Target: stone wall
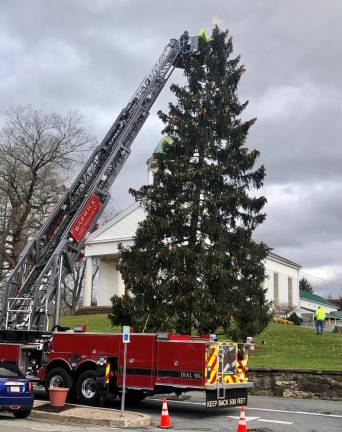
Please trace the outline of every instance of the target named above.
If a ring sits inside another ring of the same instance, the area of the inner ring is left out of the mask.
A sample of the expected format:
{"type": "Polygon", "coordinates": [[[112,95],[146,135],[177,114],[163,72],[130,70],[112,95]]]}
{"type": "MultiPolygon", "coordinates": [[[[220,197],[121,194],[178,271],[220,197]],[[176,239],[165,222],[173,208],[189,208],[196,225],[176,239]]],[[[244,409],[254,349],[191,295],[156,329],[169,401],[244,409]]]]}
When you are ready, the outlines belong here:
{"type": "Polygon", "coordinates": [[[260,368],[250,368],[250,380],[255,382],[254,387],[250,389],[250,394],[266,396],[273,396],[304,399],[317,399],[342,400],[342,371],[332,372],[308,370],[287,370],[260,368]]]}

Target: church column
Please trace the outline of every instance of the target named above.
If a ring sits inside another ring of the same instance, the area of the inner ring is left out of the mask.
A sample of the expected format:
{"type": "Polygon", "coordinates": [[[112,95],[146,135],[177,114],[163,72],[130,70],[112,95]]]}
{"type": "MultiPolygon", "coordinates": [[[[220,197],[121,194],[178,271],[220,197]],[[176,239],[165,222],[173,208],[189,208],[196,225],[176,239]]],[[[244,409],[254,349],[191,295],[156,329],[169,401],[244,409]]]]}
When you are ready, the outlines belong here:
{"type": "Polygon", "coordinates": [[[85,278],[84,291],[83,302],[83,306],[86,307],[91,306],[92,286],[92,275],[93,271],[92,266],[92,257],[87,257],[86,259],[85,278]]]}

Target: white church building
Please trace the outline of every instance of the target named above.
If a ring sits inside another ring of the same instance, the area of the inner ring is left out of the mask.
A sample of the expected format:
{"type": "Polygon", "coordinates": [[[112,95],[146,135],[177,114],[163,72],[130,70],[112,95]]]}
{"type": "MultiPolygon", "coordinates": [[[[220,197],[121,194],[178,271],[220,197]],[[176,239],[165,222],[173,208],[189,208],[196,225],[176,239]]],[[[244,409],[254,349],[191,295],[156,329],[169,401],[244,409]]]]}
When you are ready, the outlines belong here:
{"type": "MultiPolygon", "coordinates": [[[[105,224],[89,236],[85,245],[86,268],[85,273],[85,287],[83,299],[83,308],[91,305],[92,299],[96,301],[97,306],[111,306],[111,297],[115,294],[119,296],[125,294],[125,286],[120,273],[117,268],[119,248],[119,243],[124,247],[132,245],[139,222],[145,218],[145,213],[141,203],[135,203],[105,224]],[[98,263],[98,272],[96,286],[96,298],[94,298],[93,279],[94,260],[98,263]]],[[[266,259],[265,265],[267,276],[264,285],[267,290],[267,299],[275,305],[289,304],[299,309],[300,304],[299,293],[299,272],[302,266],[271,252],[266,259]]],[[[157,168],[156,161],[152,157],[147,161],[149,182],[153,181],[153,175],[157,168]]],[[[155,149],[154,154],[162,150],[163,139],[155,149]]]]}

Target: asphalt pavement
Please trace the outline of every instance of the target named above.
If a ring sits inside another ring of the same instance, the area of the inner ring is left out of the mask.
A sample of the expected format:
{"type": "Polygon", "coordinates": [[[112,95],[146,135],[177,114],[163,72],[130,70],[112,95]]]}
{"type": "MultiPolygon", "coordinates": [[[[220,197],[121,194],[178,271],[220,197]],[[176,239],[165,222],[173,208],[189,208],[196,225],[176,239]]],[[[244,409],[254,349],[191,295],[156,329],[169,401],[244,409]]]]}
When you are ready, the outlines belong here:
{"type": "MultiPolygon", "coordinates": [[[[301,432],[342,432],[342,402],[315,400],[305,400],[251,396],[246,411],[246,416],[248,431],[301,432]]],[[[175,430],[180,431],[210,431],[225,432],[236,431],[240,412],[238,408],[216,409],[212,411],[204,407],[204,398],[202,394],[194,392],[189,400],[181,401],[168,401],[168,407],[170,416],[175,430]]],[[[142,402],[145,414],[151,414],[153,425],[158,424],[159,418],[158,408],[160,408],[160,401],[153,399],[142,402]]],[[[149,430],[158,431],[156,427],[149,430]]]]}
{"type": "MultiPolygon", "coordinates": [[[[251,396],[246,411],[248,432],[342,432],[342,402],[315,400],[304,400],[251,396]]],[[[203,393],[193,392],[190,399],[180,400],[168,400],[168,408],[174,431],[183,432],[189,431],[198,432],[212,431],[219,432],[236,432],[239,415],[239,409],[235,408],[216,409],[212,410],[205,408],[203,393]]],[[[31,418],[27,420],[18,420],[4,414],[0,418],[0,432],[30,432],[35,431],[60,432],[107,431],[122,430],[122,428],[108,428],[93,426],[68,425],[60,423],[49,423],[31,418]]],[[[128,430],[158,432],[162,404],[160,398],[154,397],[146,400],[135,406],[133,411],[152,416],[152,426],[144,428],[132,428],[128,430]]],[[[109,408],[120,409],[120,402],[112,402],[109,408]]],[[[128,407],[131,412],[133,407],[128,407]]]]}

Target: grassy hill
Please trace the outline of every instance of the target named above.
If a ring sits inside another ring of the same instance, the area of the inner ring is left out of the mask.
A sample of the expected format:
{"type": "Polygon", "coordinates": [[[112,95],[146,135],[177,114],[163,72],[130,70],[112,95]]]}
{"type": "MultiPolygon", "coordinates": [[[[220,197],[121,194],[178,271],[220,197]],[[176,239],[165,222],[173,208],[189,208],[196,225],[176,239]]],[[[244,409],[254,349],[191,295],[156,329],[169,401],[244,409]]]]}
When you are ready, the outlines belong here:
{"type": "MultiPolygon", "coordinates": [[[[274,368],[293,368],[327,370],[342,370],[342,334],[327,333],[322,336],[316,336],[315,331],[297,326],[292,326],[276,323],[270,323],[266,330],[260,335],[255,338],[256,344],[256,350],[250,359],[251,366],[274,368]]],[[[88,331],[101,332],[107,332],[120,331],[120,329],[111,327],[110,321],[108,319],[106,314],[97,314],[93,315],[85,315],[65,317],[61,317],[61,325],[66,326],[73,327],[80,324],[88,324],[88,331]]]]}
{"type": "Polygon", "coordinates": [[[120,331],[119,328],[113,328],[108,318],[107,319],[107,314],[94,314],[90,315],[61,316],[60,322],[62,326],[66,326],[72,328],[78,325],[84,324],[88,324],[88,331],[93,332],[111,332],[120,331]]]}
{"type": "Polygon", "coordinates": [[[275,323],[270,323],[264,332],[255,338],[257,348],[255,353],[251,359],[251,366],[279,368],[295,368],[342,371],[342,334],[330,333],[326,333],[322,336],[316,336],[315,330],[306,328],[275,323]]]}

